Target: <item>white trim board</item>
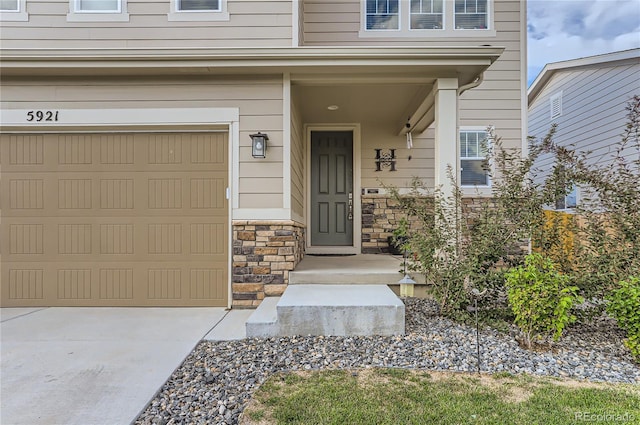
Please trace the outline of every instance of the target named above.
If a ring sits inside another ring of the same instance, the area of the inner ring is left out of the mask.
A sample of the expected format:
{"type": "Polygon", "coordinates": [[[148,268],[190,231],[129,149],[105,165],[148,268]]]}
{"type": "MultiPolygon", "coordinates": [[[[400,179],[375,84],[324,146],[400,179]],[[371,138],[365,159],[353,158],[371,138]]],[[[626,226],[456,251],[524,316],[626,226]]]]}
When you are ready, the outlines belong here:
{"type": "Polygon", "coordinates": [[[239,121],[239,108],[132,108],[110,109],[71,109],[41,108],[35,107],[31,109],[1,109],[0,114],[0,122],[4,130],[18,126],[21,131],[43,128],[51,129],[68,127],[83,127],[87,128],[99,126],[142,126],[157,125],[161,126],[212,125],[228,124],[235,121],[239,121]],[[45,113],[52,112],[51,120],[47,120],[46,115],[41,121],[36,118],[30,120],[29,112],[36,113],[39,111],[45,113]]]}
{"type": "Polygon", "coordinates": [[[283,167],[283,205],[284,209],[289,210],[291,209],[291,133],[291,79],[289,73],[284,73],[283,78],[283,155],[282,161],[283,167]]]}

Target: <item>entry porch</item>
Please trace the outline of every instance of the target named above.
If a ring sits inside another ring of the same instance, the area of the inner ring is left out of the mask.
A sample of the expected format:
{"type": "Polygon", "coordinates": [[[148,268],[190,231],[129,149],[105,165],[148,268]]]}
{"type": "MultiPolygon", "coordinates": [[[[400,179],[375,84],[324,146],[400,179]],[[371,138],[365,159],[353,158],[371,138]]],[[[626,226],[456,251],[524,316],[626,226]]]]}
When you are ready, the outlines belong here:
{"type": "MultiPolygon", "coordinates": [[[[403,257],[389,254],[360,254],[356,255],[307,255],[289,275],[289,284],[281,297],[267,297],[245,323],[247,337],[268,337],[298,335],[399,335],[405,332],[405,306],[397,295],[400,290],[399,282],[403,277],[403,257]]],[[[425,281],[414,275],[420,283],[425,281]]]]}

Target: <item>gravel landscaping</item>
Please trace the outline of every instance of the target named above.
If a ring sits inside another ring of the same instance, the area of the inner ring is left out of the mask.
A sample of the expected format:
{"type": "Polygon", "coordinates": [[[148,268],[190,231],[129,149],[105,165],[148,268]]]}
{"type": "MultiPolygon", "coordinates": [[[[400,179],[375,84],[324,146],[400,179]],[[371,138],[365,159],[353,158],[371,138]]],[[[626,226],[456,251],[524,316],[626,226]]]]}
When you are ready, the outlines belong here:
{"type": "MultiPolygon", "coordinates": [[[[390,337],[291,337],[212,342],[208,341],[200,343],[171,377],[137,420],[135,424],[235,424],[254,390],[273,373],[278,371],[345,368],[390,367],[411,368],[445,371],[476,371],[476,347],[475,328],[458,324],[437,315],[437,306],[430,300],[410,298],[402,300],[406,303],[406,335],[390,337]]],[[[489,329],[481,329],[481,350],[482,372],[524,373],[609,382],[640,383],[640,367],[634,363],[628,351],[622,344],[623,335],[613,320],[603,317],[588,325],[574,325],[567,330],[565,337],[550,350],[537,352],[521,349],[512,336],[489,329]]]]}

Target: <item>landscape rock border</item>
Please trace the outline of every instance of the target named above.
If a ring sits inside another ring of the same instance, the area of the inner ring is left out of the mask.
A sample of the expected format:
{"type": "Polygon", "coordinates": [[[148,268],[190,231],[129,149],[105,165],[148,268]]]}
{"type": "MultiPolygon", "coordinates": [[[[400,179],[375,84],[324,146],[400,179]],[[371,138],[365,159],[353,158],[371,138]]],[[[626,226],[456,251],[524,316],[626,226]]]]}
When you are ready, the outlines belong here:
{"type": "MultiPolygon", "coordinates": [[[[476,372],[476,343],[474,327],[459,324],[437,315],[437,304],[429,299],[408,298],[403,300],[406,305],[406,335],[387,337],[341,337],[323,336],[291,337],[201,342],[167,381],[158,394],[136,420],[135,424],[235,424],[254,391],[273,373],[283,371],[329,369],[351,369],[377,367],[393,367],[443,371],[476,372]]],[[[565,336],[551,351],[539,352],[523,350],[512,336],[492,329],[482,329],[481,357],[483,372],[523,373],[607,382],[640,383],[640,369],[622,343],[624,333],[615,326],[615,322],[605,316],[589,324],[570,327],[565,336]]]]}

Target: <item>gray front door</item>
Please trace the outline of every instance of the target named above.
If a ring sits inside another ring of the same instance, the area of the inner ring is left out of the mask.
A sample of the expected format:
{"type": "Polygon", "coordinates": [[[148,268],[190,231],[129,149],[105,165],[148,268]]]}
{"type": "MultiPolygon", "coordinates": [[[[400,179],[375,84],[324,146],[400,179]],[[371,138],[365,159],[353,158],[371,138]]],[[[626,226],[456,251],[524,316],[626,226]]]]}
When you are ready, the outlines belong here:
{"type": "Polygon", "coordinates": [[[353,246],[353,135],[351,131],[312,131],[311,136],[311,242],[312,246],[353,246]]]}

